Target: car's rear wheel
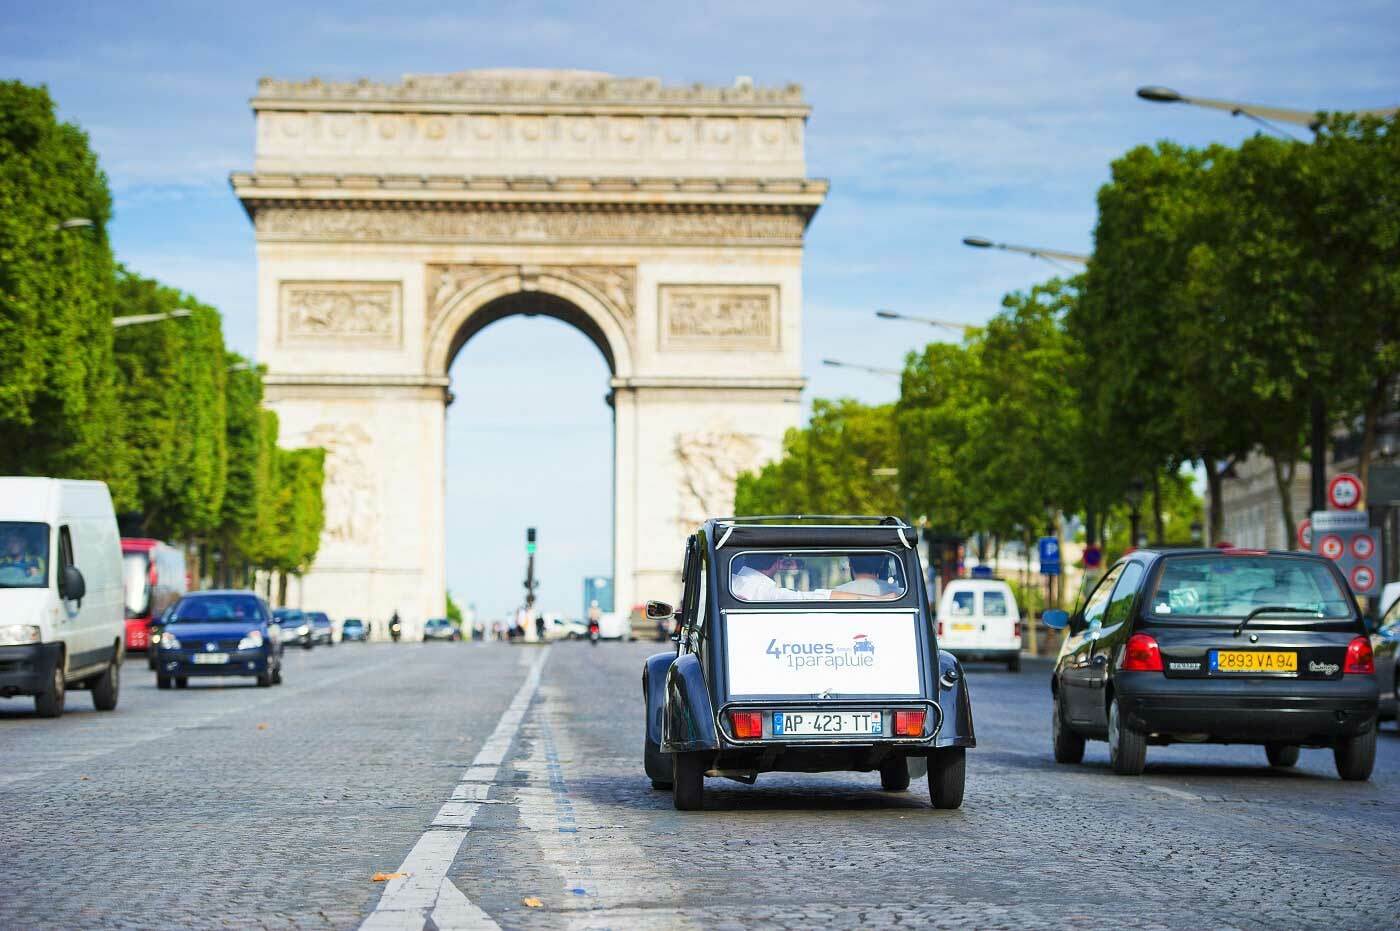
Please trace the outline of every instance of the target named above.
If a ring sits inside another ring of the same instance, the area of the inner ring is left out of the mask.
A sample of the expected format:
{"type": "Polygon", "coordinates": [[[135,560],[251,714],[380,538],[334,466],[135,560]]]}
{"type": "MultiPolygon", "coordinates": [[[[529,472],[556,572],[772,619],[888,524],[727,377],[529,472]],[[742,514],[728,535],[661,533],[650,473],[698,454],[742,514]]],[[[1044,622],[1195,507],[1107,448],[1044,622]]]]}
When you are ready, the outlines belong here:
{"type": "Polygon", "coordinates": [[[44,718],[56,718],[62,715],[65,703],[66,689],[62,657],[56,663],[49,680],[43,691],[35,696],[35,706],[37,715],[44,718]]]}
{"type": "Polygon", "coordinates": [[[675,808],[679,810],[700,810],[703,806],[705,753],[672,753],[673,773],[672,782],[673,800],[675,808]]]}
{"type": "Polygon", "coordinates": [[[909,788],[911,777],[907,758],[901,757],[886,761],[880,768],[881,787],[884,791],[897,792],[905,791],[909,788]]]}
{"type": "Polygon", "coordinates": [[[1114,772],[1120,775],[1139,775],[1145,770],[1146,744],[1146,735],[1133,729],[1122,717],[1116,696],[1110,703],[1108,718],[1108,731],[1110,762],[1114,772]]]}
{"type": "Polygon", "coordinates": [[[91,690],[94,707],[99,711],[112,711],[117,707],[119,698],[120,680],[120,661],[114,658],[102,675],[95,680],[91,690]]]}
{"type": "Polygon", "coordinates": [[[1370,727],[1365,733],[1341,741],[1334,749],[1334,757],[1338,774],[1344,781],[1363,781],[1369,779],[1374,765],[1376,746],[1376,727],[1370,727]]]}
{"type": "Polygon", "coordinates": [[[157,689],[166,690],[170,689],[172,685],[172,681],[171,677],[163,675],[157,675],[157,689]]]}
{"type": "Polygon", "coordinates": [[[1280,768],[1287,768],[1296,765],[1300,756],[1300,747],[1295,745],[1271,743],[1265,745],[1265,751],[1270,766],[1280,768]]]}
{"type": "Polygon", "coordinates": [[[1072,730],[1064,719],[1062,699],[1057,696],[1052,711],[1052,736],[1055,762],[1065,764],[1077,764],[1082,762],[1085,750],[1085,738],[1072,730]]]}
{"type": "Polygon", "coordinates": [[[1015,673],[1020,671],[1021,667],[1021,658],[1019,654],[1017,654],[1007,660],[1007,668],[1009,672],[1015,673]]]}
{"type": "Polygon", "coordinates": [[[963,801],[965,786],[965,749],[960,747],[939,750],[929,758],[928,781],[932,806],[936,809],[958,809],[963,801]]]}

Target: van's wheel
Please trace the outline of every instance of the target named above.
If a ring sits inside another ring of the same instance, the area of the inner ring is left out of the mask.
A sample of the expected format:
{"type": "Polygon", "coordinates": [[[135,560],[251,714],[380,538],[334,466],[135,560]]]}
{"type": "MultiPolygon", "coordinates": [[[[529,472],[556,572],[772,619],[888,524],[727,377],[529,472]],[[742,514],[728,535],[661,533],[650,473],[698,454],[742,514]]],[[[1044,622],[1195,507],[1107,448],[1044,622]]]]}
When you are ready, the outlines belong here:
{"type": "Polygon", "coordinates": [[[906,791],[910,784],[911,778],[907,758],[901,757],[888,760],[880,766],[880,771],[881,786],[884,791],[897,792],[906,791]]]}
{"type": "Polygon", "coordinates": [[[35,696],[35,708],[39,717],[48,718],[56,718],[61,716],[65,707],[66,684],[64,676],[63,661],[61,657],[56,662],[49,681],[42,692],[35,696]]]}
{"type": "Polygon", "coordinates": [[[1374,765],[1376,746],[1376,729],[1373,725],[1364,733],[1341,741],[1334,749],[1334,757],[1338,774],[1344,781],[1363,781],[1369,779],[1374,765]]]}
{"type": "Polygon", "coordinates": [[[955,747],[936,751],[935,755],[929,758],[928,781],[932,805],[936,809],[958,809],[963,801],[965,786],[965,748],[955,747]]]}
{"type": "Polygon", "coordinates": [[[120,662],[115,658],[108,666],[104,673],[95,680],[91,690],[94,707],[99,711],[113,711],[117,706],[119,697],[120,677],[120,662]]]}
{"type": "Polygon", "coordinates": [[[672,785],[674,807],[679,810],[700,810],[703,806],[704,776],[706,754],[702,753],[672,753],[673,772],[672,785]]]}
{"type": "Polygon", "coordinates": [[[1085,750],[1085,738],[1072,730],[1064,719],[1062,699],[1057,695],[1052,712],[1052,734],[1055,763],[1076,764],[1082,762],[1085,750]]]}
{"type": "Polygon", "coordinates": [[[1265,745],[1265,751],[1270,766],[1280,768],[1286,768],[1294,766],[1298,762],[1301,748],[1297,745],[1270,743],[1265,745]]]}
{"type": "Polygon", "coordinates": [[[1108,736],[1111,767],[1119,775],[1139,775],[1145,770],[1146,742],[1146,735],[1135,730],[1122,719],[1118,698],[1114,697],[1110,704],[1108,716],[1108,736]]]}
{"type": "Polygon", "coordinates": [[[174,681],[176,689],[186,689],[188,686],[188,677],[175,677],[174,681]]]}
{"type": "Polygon", "coordinates": [[[1007,661],[1007,668],[1009,672],[1016,673],[1021,670],[1021,658],[1019,652],[1007,661]]]}
{"type": "Polygon", "coordinates": [[[171,689],[172,681],[171,677],[157,674],[157,688],[163,690],[171,689]]]}

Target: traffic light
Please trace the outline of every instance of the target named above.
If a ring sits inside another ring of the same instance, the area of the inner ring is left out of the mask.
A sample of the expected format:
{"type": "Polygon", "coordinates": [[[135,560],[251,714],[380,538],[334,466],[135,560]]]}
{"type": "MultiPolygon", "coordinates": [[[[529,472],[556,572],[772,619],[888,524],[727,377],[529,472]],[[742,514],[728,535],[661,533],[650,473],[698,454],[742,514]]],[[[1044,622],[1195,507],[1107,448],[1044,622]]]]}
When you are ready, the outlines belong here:
{"type": "Polygon", "coordinates": [[[536,528],[530,526],[526,532],[527,554],[532,556],[536,551],[536,528]]]}

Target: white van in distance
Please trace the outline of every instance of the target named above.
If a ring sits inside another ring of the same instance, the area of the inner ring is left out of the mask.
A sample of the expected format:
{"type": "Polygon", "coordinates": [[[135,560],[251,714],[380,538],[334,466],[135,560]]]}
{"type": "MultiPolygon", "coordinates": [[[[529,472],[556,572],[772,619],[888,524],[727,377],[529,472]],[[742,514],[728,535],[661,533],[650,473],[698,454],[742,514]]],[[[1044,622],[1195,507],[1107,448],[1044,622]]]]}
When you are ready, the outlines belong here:
{"type": "Polygon", "coordinates": [[[113,710],[118,703],[120,666],[124,653],[124,623],[121,544],[108,486],[101,482],[0,476],[0,698],[33,695],[37,713],[44,718],[62,715],[68,687],[90,690],[97,710],[113,710]]]}
{"type": "Polygon", "coordinates": [[[937,646],[952,653],[964,662],[975,659],[1005,662],[1010,671],[1019,671],[1022,640],[1020,612],[1012,590],[1006,582],[996,579],[954,579],[947,584],[941,597],[937,617],[937,646]]]}

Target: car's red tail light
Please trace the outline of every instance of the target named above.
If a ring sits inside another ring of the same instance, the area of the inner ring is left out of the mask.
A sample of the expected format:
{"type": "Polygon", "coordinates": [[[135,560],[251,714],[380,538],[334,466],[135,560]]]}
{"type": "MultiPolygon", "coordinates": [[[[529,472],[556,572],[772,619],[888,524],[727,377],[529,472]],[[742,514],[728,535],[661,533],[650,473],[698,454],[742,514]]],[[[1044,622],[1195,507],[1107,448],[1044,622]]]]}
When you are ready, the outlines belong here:
{"type": "Polygon", "coordinates": [[[730,713],[735,737],[744,739],[761,738],[763,733],[762,714],[758,712],[745,712],[735,711],[730,713]]]}
{"type": "Polygon", "coordinates": [[[1013,639],[1020,640],[1022,635],[1022,627],[1020,621],[1013,622],[1013,639]]]}
{"type": "Polygon", "coordinates": [[[1356,637],[1348,644],[1345,662],[1343,670],[1344,674],[1362,674],[1373,675],[1375,671],[1373,652],[1369,640],[1364,637],[1356,637]]]}
{"type": "Polygon", "coordinates": [[[1142,633],[1137,633],[1128,638],[1121,666],[1122,671],[1139,671],[1160,672],[1164,670],[1159,645],[1152,636],[1142,633]]]}
{"type": "Polygon", "coordinates": [[[940,619],[937,623],[937,636],[941,638],[944,636],[944,623],[940,619]]]}
{"type": "Polygon", "coordinates": [[[921,710],[902,710],[894,712],[895,736],[905,736],[918,737],[923,735],[925,712],[921,710]]]}

